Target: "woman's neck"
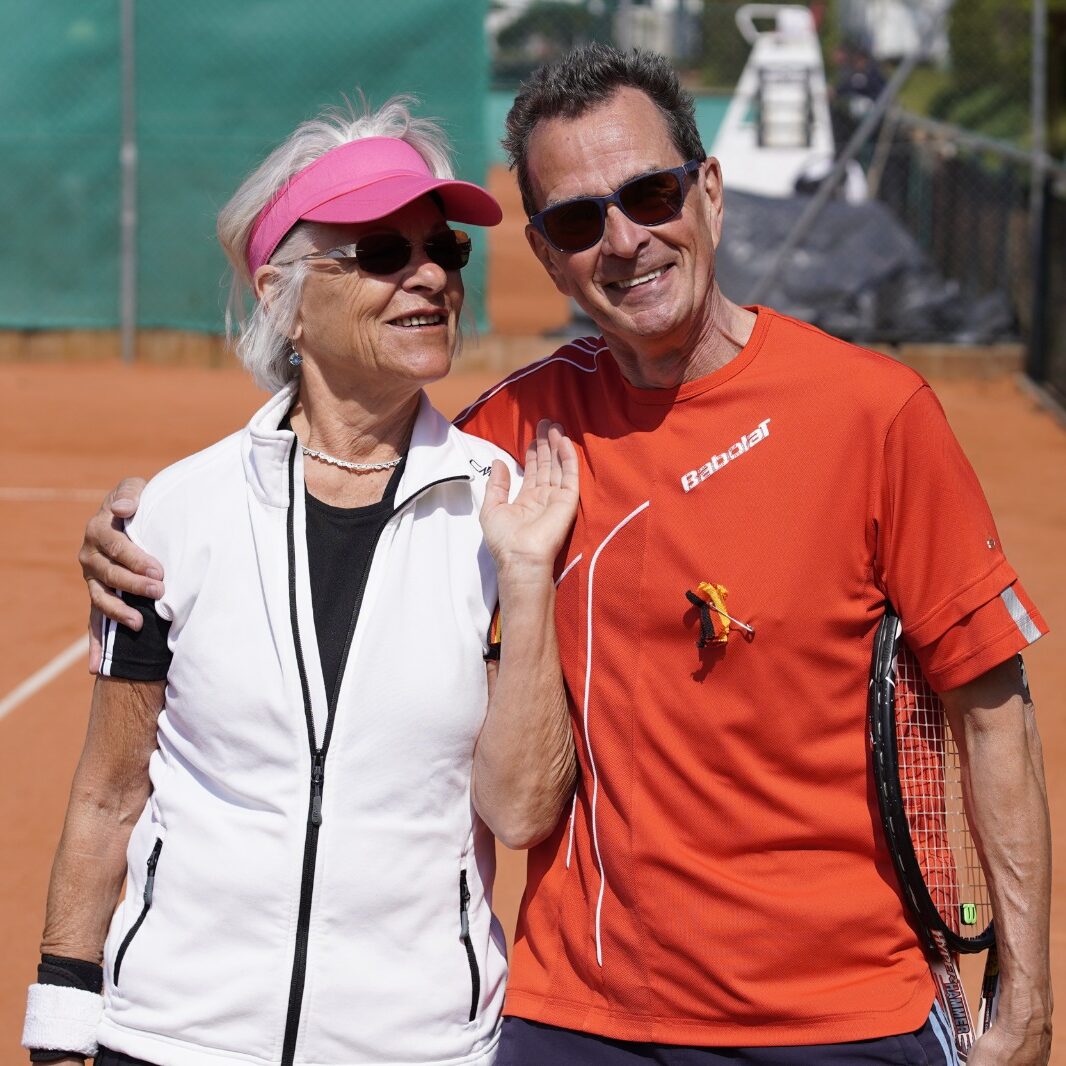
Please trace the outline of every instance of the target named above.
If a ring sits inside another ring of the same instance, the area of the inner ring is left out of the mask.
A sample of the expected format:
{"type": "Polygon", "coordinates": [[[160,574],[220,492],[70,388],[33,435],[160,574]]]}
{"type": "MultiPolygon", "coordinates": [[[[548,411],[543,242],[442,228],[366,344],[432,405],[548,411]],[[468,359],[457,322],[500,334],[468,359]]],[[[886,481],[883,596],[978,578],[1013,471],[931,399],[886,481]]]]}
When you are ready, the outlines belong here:
{"type": "MultiPolygon", "coordinates": [[[[405,454],[418,410],[420,393],[388,397],[337,395],[336,391],[317,387],[318,382],[303,381],[290,417],[291,425],[301,445],[347,463],[366,464],[390,463],[405,454]]],[[[312,495],[326,503],[346,507],[361,506],[379,501],[392,472],[391,466],[378,470],[350,470],[307,455],[304,462],[305,484],[312,495]]]]}

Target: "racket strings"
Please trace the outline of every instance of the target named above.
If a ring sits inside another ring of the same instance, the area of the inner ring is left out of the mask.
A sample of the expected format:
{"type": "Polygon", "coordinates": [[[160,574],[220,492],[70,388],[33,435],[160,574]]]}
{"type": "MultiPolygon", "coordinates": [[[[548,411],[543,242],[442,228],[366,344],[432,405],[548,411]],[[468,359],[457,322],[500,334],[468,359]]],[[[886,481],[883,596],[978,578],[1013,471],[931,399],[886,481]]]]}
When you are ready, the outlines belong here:
{"type": "Polygon", "coordinates": [[[902,645],[898,651],[895,690],[897,757],[902,798],[916,856],[932,900],[947,927],[962,938],[981,935],[991,921],[992,913],[984,876],[967,821],[962,792],[962,771],[958,749],[948,727],[941,701],[925,679],[911,653],[902,645]]]}

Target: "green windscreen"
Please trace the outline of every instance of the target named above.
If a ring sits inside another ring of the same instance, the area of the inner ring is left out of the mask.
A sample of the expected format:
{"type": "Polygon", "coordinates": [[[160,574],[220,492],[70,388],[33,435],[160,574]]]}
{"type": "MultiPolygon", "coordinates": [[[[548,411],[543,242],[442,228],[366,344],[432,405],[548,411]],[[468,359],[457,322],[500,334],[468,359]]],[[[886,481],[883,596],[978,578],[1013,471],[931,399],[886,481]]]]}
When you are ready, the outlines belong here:
{"type": "MultiPolygon", "coordinates": [[[[483,134],[489,72],[483,25],[488,0],[312,0],[255,0],[249,3],[137,0],[135,41],[138,172],[138,323],[142,326],[221,332],[226,288],[226,263],[214,235],[214,216],[241,180],[295,125],[361,89],[375,107],[396,93],[414,94],[422,101],[416,113],[441,120],[456,152],[457,176],[482,183],[489,157],[483,134]]],[[[6,105],[0,131],[5,164],[5,238],[0,245],[0,328],[115,328],[118,324],[121,93],[120,8],[118,0],[20,0],[0,6],[0,34],[7,59],[0,69],[0,94],[6,105]]],[[[464,275],[469,310],[482,318],[485,235],[474,227],[476,252],[464,275]]]]}

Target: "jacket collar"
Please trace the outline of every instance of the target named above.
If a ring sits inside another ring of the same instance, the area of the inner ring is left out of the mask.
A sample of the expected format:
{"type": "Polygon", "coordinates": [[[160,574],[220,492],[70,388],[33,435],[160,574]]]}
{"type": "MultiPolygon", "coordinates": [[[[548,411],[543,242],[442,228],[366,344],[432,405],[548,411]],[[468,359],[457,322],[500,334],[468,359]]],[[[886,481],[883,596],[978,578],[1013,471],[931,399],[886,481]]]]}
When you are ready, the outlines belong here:
{"type": "MultiPolygon", "coordinates": [[[[459,479],[470,481],[483,472],[483,467],[468,446],[464,435],[447,421],[431,404],[426,394],[422,391],[405,467],[396,494],[398,508],[434,484],[459,479]]],[[[252,417],[246,428],[242,452],[246,478],[254,493],[265,505],[288,507],[288,457],[295,440],[293,431],[278,428],[295,401],[299,384],[294,380],[274,395],[252,417]]]]}

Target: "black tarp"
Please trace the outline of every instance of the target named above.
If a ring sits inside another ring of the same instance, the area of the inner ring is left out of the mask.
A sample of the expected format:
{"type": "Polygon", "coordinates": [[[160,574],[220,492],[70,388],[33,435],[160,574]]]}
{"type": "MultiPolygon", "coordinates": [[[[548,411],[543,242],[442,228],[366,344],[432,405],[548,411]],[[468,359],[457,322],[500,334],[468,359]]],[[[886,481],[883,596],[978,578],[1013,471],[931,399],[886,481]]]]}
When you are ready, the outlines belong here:
{"type": "MultiPolygon", "coordinates": [[[[966,297],[957,282],[941,277],[917,242],[880,201],[856,203],[831,200],[792,255],[763,302],[780,311],[808,321],[837,336],[859,340],[987,343],[1016,335],[1015,318],[1006,292],[994,292],[979,298],[966,297]]],[[[742,303],[767,270],[809,200],[805,197],[770,198],[727,189],[723,238],[718,250],[717,270],[720,287],[729,298],[742,303]]]]}

